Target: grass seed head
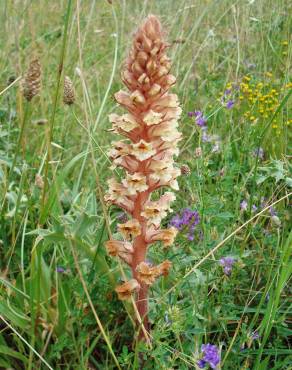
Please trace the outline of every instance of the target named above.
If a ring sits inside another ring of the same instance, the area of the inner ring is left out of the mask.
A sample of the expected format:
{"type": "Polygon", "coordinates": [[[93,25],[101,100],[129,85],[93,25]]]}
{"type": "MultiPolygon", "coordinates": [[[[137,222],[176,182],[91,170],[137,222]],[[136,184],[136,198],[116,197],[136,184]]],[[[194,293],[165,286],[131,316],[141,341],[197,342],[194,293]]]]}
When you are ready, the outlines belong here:
{"type": "Polygon", "coordinates": [[[74,104],[75,100],[75,91],[74,86],[71,80],[68,76],[65,76],[64,81],[63,101],[66,105],[70,105],[74,104]]]}
{"type": "Polygon", "coordinates": [[[30,63],[29,67],[25,75],[23,82],[23,94],[25,98],[27,101],[31,101],[33,97],[39,94],[41,89],[41,67],[40,62],[38,58],[34,58],[30,63]]]}

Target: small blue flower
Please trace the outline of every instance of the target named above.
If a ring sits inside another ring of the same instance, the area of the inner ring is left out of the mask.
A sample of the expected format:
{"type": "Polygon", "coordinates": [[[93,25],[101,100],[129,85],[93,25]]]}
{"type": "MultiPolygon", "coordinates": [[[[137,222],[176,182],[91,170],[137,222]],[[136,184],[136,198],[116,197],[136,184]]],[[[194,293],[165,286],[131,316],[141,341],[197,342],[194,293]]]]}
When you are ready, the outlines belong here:
{"type": "Polygon", "coordinates": [[[253,204],[252,207],[252,211],[255,212],[257,211],[258,207],[257,206],[253,204]]]}
{"type": "Polygon", "coordinates": [[[189,209],[190,208],[184,208],[180,214],[176,214],[170,221],[170,225],[175,227],[176,228],[181,231],[184,229],[188,229],[188,236],[187,236],[190,241],[194,240],[194,231],[196,226],[200,221],[199,215],[197,211],[189,209]]]}
{"type": "Polygon", "coordinates": [[[231,274],[233,265],[235,262],[236,261],[235,258],[227,256],[228,257],[224,257],[219,260],[220,265],[224,268],[223,269],[225,275],[229,275],[231,274]]]}
{"type": "Polygon", "coordinates": [[[235,103],[234,100],[228,100],[226,104],[226,108],[228,109],[232,109],[235,103]]]}
{"type": "Polygon", "coordinates": [[[260,338],[260,336],[258,332],[259,331],[255,331],[251,333],[251,338],[252,340],[256,340],[260,338]]]}
{"type": "Polygon", "coordinates": [[[64,273],[66,270],[66,269],[60,266],[56,267],[56,272],[60,273],[64,273]]]}
{"type": "Polygon", "coordinates": [[[198,362],[198,366],[202,369],[203,368],[208,364],[212,369],[216,369],[218,365],[220,362],[220,356],[218,348],[216,345],[212,345],[208,343],[209,344],[203,345],[202,345],[201,349],[203,356],[198,362]]]}
{"type": "Polygon", "coordinates": [[[248,204],[246,200],[244,200],[240,203],[240,207],[242,211],[246,211],[247,209],[248,204]]]}

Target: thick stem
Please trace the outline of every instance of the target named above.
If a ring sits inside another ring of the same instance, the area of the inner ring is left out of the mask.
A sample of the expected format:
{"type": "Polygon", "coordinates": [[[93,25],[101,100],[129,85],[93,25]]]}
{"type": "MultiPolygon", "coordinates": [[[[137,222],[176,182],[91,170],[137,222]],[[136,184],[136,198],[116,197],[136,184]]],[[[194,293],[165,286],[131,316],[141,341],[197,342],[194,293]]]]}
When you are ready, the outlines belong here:
{"type": "MultiPolygon", "coordinates": [[[[141,227],[141,234],[134,239],[133,246],[134,251],[133,253],[132,268],[132,272],[133,276],[139,283],[141,288],[140,289],[136,296],[136,301],[137,309],[142,320],[144,326],[147,332],[149,331],[148,312],[148,286],[139,279],[138,274],[136,270],[138,265],[145,260],[147,251],[147,244],[145,240],[146,226],[146,221],[141,215],[141,211],[145,202],[149,199],[148,191],[140,194],[136,200],[135,205],[135,209],[133,213],[133,218],[137,219],[140,223],[141,227]]],[[[138,340],[146,340],[145,335],[139,327],[138,340]]],[[[138,322],[136,326],[141,326],[138,322]]]]}
{"type": "MultiPolygon", "coordinates": [[[[134,244],[134,250],[132,266],[132,272],[133,276],[139,283],[141,287],[136,297],[136,301],[137,309],[142,320],[144,326],[147,332],[149,330],[148,315],[148,286],[144,283],[139,280],[138,275],[136,269],[141,262],[145,261],[147,246],[142,234],[135,239],[134,244]]],[[[145,336],[143,332],[140,327],[138,338],[141,339],[145,339],[145,336]]]]}

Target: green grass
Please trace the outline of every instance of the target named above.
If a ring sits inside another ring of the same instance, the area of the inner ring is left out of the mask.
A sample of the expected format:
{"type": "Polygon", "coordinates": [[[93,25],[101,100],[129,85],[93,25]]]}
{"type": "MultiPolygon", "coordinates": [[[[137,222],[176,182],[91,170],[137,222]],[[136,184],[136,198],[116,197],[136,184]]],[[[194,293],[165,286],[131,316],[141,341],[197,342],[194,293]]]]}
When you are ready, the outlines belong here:
{"type": "Polygon", "coordinates": [[[3,0],[0,9],[0,281],[0,369],[139,369],[142,355],[145,361],[142,369],[195,369],[202,343],[212,343],[221,348],[221,369],[292,369],[291,242],[291,138],[291,3],[287,0],[230,1],[114,0],[112,6],[106,1],[13,1],[3,0]],[[180,189],[171,215],[163,221],[166,226],[173,215],[187,207],[198,210],[201,219],[192,242],[188,240],[185,232],[180,232],[174,245],[166,251],[155,245],[148,256],[155,264],[167,258],[174,264],[171,273],[153,286],[150,293],[150,319],[152,326],[152,349],[133,343],[135,314],[131,303],[121,304],[113,290],[121,278],[120,266],[106,254],[104,244],[110,233],[115,234],[119,209],[112,207],[107,210],[102,201],[107,179],[111,177],[110,164],[106,155],[114,136],[109,130],[108,114],[118,110],[112,95],[121,88],[120,71],[130,46],[132,32],[149,13],[158,14],[168,31],[169,51],[177,81],[174,91],[178,94],[183,110],[180,126],[183,136],[178,164],[188,164],[192,173],[179,179],[180,189]],[[22,98],[20,79],[9,86],[8,79],[22,77],[33,54],[39,55],[42,66],[42,92],[28,104],[22,98]],[[70,108],[62,103],[62,82],[65,74],[75,83],[77,102],[70,108]],[[200,109],[207,118],[208,134],[213,136],[213,142],[204,142],[202,131],[186,113],[200,109]],[[220,101],[228,83],[241,87],[231,90],[235,105],[229,111],[220,101]],[[232,275],[226,277],[218,261],[223,255],[236,257],[232,275]],[[263,113],[259,94],[255,99],[256,89],[268,97],[263,113]],[[36,174],[43,176],[44,189],[35,186],[36,174]],[[257,147],[264,148],[264,159],[254,154],[257,147]],[[250,334],[256,330],[260,338],[253,341],[250,334]],[[247,199],[247,209],[242,211],[239,204],[247,199]],[[18,144],[22,126],[23,130],[23,145],[18,144]],[[270,204],[276,210],[276,217],[270,213],[270,204]],[[198,147],[202,148],[202,156],[195,155],[198,147]],[[41,119],[48,120],[44,125],[36,124],[41,119]],[[60,273],[55,269],[61,266],[66,272],[60,273]]]}

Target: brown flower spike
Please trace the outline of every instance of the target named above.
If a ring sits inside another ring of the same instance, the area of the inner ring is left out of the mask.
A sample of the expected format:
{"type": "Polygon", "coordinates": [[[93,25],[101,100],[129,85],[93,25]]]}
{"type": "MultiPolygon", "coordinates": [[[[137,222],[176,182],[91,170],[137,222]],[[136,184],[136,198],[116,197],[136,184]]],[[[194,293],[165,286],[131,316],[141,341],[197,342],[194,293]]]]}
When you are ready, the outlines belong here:
{"type": "MultiPolygon", "coordinates": [[[[165,229],[160,229],[161,220],[166,216],[175,197],[172,192],[167,191],[159,199],[151,200],[151,193],[163,187],[169,187],[178,191],[178,185],[176,179],[180,174],[180,169],[174,166],[174,156],[178,155],[177,144],[181,137],[177,129],[179,119],[181,112],[177,96],[168,92],[176,80],[174,76],[170,74],[170,61],[166,54],[167,46],[159,19],[150,14],[135,34],[132,48],[126,61],[122,74],[123,81],[129,91],[121,90],[115,94],[115,98],[119,105],[126,109],[127,113],[121,115],[111,114],[109,118],[115,133],[122,135],[125,139],[113,143],[109,155],[113,162],[112,168],[119,166],[125,170],[125,178],[119,182],[113,177],[108,181],[109,187],[105,200],[122,208],[131,216],[127,222],[117,226],[123,240],[117,241],[112,240],[107,242],[107,248],[110,255],[119,257],[131,267],[132,273],[132,279],[116,288],[120,299],[131,298],[131,294],[136,292],[136,302],[138,311],[143,321],[144,327],[149,330],[147,314],[148,310],[148,288],[160,275],[167,275],[171,263],[167,260],[156,266],[149,265],[146,261],[147,246],[160,240],[165,247],[173,243],[176,233],[175,228],[165,229]]],[[[143,333],[139,332],[140,339],[144,338],[143,333]]]]}
{"type": "Polygon", "coordinates": [[[27,101],[31,101],[33,97],[39,94],[41,87],[41,66],[38,58],[36,58],[31,61],[28,69],[25,75],[23,82],[23,94],[27,101]]]}
{"type": "Polygon", "coordinates": [[[69,105],[70,105],[74,104],[75,100],[75,91],[74,86],[71,80],[68,76],[65,76],[64,81],[63,100],[64,104],[69,105]]]}

